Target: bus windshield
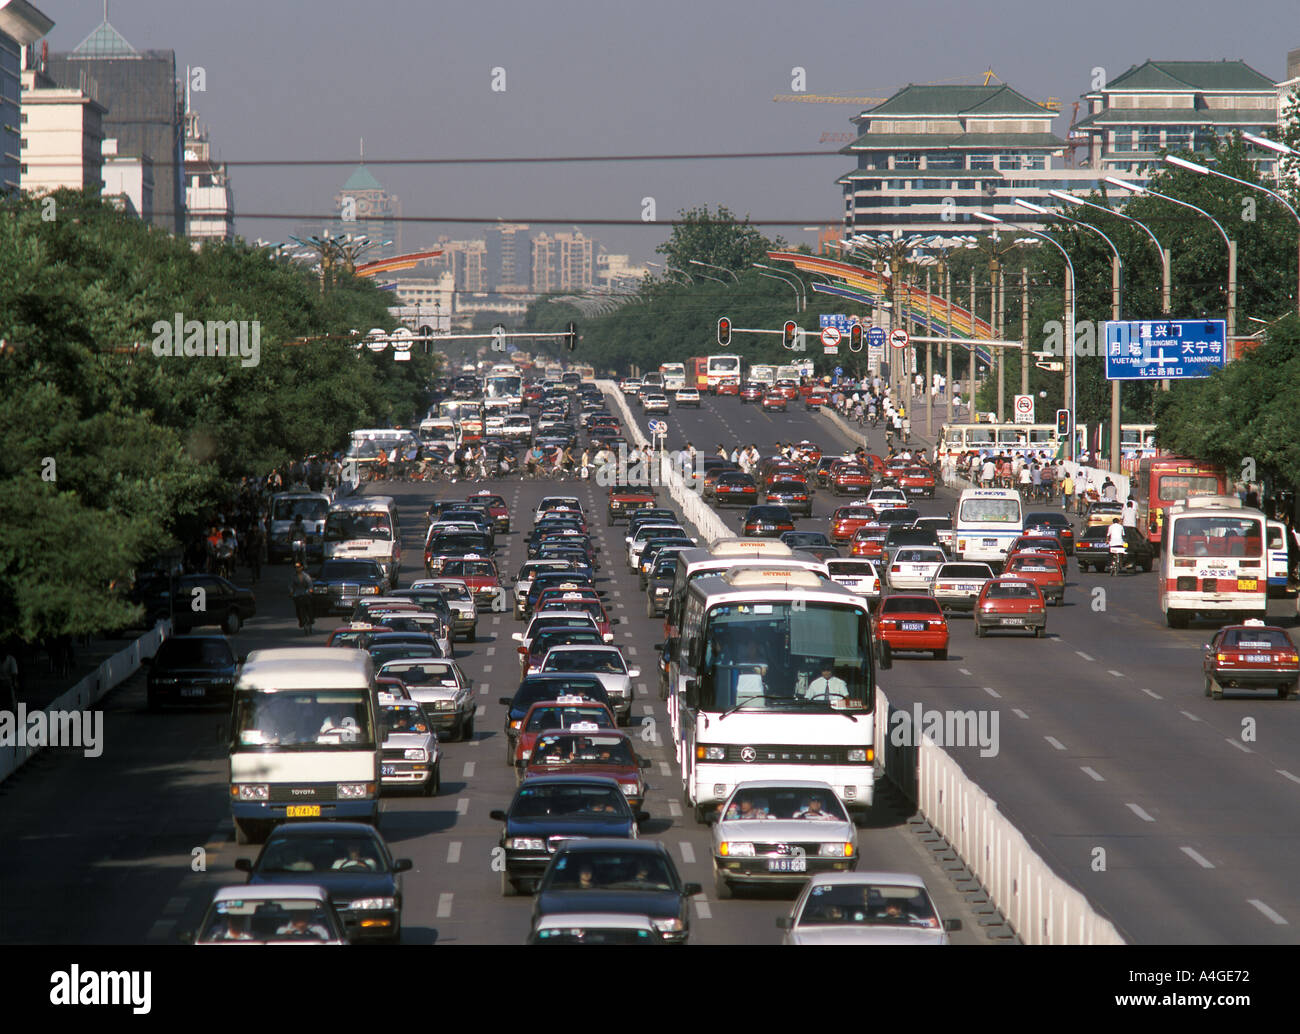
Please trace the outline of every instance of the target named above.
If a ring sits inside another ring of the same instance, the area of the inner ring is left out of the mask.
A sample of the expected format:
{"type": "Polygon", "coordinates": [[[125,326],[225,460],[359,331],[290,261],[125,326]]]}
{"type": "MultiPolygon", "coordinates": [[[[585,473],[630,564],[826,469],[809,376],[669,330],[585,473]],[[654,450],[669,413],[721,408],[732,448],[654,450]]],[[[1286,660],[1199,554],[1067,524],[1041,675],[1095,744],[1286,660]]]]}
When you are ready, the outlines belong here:
{"type": "Polygon", "coordinates": [[[1220,490],[1220,479],[1213,474],[1196,476],[1168,474],[1160,476],[1158,480],[1157,499],[1176,503],[1198,495],[1216,495],[1220,490]]]}
{"type": "Polygon", "coordinates": [[[705,711],[729,711],[733,709],[791,712],[831,708],[869,712],[875,701],[870,659],[870,623],[863,608],[810,601],[783,600],[770,602],[722,604],[709,611],[705,619],[699,668],[700,708],[705,711]]]}
{"type": "Polygon", "coordinates": [[[492,376],[487,379],[485,395],[489,399],[496,399],[518,397],[522,395],[522,376],[492,376]]]}
{"type": "Polygon", "coordinates": [[[238,691],[234,705],[234,734],[237,747],[273,746],[283,749],[313,751],[374,749],[367,690],[298,690],[278,692],[238,691]]]}
{"type": "Polygon", "coordinates": [[[323,519],[328,511],[329,504],[326,499],[317,497],[290,498],[280,497],[273,500],[272,521],[292,521],[295,516],[301,515],[305,523],[312,523],[323,519]]]}
{"type": "Polygon", "coordinates": [[[963,522],[979,524],[1004,524],[1019,525],[1022,520],[1020,503],[1017,499],[995,498],[970,498],[962,502],[958,519],[963,522]]]}
{"type": "Polygon", "coordinates": [[[324,539],[329,542],[337,542],[362,539],[391,541],[393,537],[391,525],[388,514],[382,510],[372,512],[337,512],[329,514],[324,531],[324,539]]]}
{"type": "Polygon", "coordinates": [[[1188,517],[1177,519],[1173,533],[1173,554],[1177,557],[1261,557],[1263,550],[1263,539],[1260,518],[1245,517],[1225,516],[1188,517]]]}

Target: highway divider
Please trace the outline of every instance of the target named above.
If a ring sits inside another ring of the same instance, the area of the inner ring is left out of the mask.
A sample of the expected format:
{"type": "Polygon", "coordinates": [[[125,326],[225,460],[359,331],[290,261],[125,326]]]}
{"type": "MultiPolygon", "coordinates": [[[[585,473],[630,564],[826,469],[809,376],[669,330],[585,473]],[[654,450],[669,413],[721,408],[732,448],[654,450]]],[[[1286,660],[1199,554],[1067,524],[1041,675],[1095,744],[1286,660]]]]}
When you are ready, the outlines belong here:
{"type": "MultiPolygon", "coordinates": [[[[106,659],[92,672],[83,678],[41,710],[48,716],[58,712],[83,712],[91,710],[93,704],[137,672],[144,658],[154,656],[161,644],[171,633],[171,621],[160,621],[150,630],[134,640],[122,650],[106,659]]],[[[7,778],[44,747],[16,743],[0,746],[0,782],[7,778]]],[[[45,727],[51,729],[56,723],[46,718],[45,727]]],[[[15,714],[14,733],[18,735],[17,718],[15,714]]],[[[34,712],[27,712],[29,725],[34,712]]]]}

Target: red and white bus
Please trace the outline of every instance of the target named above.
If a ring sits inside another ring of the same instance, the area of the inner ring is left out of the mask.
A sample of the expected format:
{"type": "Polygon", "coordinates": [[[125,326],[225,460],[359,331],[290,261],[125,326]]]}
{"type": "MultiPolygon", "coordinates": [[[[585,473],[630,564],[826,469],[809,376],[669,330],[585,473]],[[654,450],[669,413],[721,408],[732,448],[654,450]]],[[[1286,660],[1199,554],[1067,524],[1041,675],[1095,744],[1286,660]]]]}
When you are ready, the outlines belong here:
{"type": "Polygon", "coordinates": [[[708,361],[706,357],[691,357],[686,362],[686,386],[695,387],[702,392],[707,391],[709,384],[707,374],[707,367],[708,361]]]}
{"type": "Polygon", "coordinates": [[[1159,545],[1167,509],[1177,503],[1200,497],[1227,495],[1229,487],[1226,471],[1221,466],[1184,457],[1170,456],[1149,456],[1142,459],[1132,483],[1138,510],[1138,524],[1153,545],[1159,545]]]}
{"type": "Polygon", "coordinates": [[[1219,616],[1228,621],[1267,616],[1268,565],[1265,551],[1266,519],[1261,511],[1245,507],[1237,497],[1213,495],[1175,503],[1165,508],[1160,574],[1160,605],[1170,628],[1184,628],[1194,615],[1219,616]]]}
{"type": "Polygon", "coordinates": [[[711,355],[706,358],[706,382],[708,390],[715,391],[719,383],[724,380],[730,380],[739,385],[741,378],[741,357],[733,354],[723,354],[721,355],[711,355]]]}

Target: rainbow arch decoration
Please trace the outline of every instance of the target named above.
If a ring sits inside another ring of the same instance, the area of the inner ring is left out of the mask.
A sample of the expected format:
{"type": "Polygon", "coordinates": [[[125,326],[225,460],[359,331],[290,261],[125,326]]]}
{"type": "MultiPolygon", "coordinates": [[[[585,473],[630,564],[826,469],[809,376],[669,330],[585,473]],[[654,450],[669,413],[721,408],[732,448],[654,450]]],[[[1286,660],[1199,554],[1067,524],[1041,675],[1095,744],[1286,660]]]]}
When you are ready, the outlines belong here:
{"type": "Polygon", "coordinates": [[[442,249],[406,254],[362,264],[356,266],[354,273],[357,277],[372,277],[378,274],[413,268],[419,262],[440,257],[444,254],[442,249]]]}

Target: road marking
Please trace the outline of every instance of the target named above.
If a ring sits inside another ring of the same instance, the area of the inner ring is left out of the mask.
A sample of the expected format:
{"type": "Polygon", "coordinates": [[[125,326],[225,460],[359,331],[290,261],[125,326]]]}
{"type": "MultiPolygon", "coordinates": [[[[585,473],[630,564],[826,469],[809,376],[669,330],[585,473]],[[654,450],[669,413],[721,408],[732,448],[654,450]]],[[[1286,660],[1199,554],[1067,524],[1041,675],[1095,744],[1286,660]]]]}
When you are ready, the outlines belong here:
{"type": "Polygon", "coordinates": [[[452,911],[452,904],[454,895],[451,893],[444,893],[439,895],[437,910],[437,918],[450,918],[452,911]]]}
{"type": "Polygon", "coordinates": [[[1065,746],[1055,738],[1047,735],[1044,739],[1057,750],[1062,751],[1066,750],[1065,746]]]}
{"type": "Polygon", "coordinates": [[[459,862],[461,854],[462,842],[451,842],[448,847],[447,864],[454,864],[459,862]]]}
{"type": "Polygon", "coordinates": [[[1106,780],[1100,774],[1090,767],[1086,766],[1082,766],[1081,770],[1095,781],[1101,782],[1106,780]]]}
{"type": "Polygon", "coordinates": [[[662,775],[666,776],[670,775],[670,770],[667,761],[660,761],[659,764],[661,776],[662,775]]]}
{"type": "Polygon", "coordinates": [[[163,909],[163,916],[174,916],[183,912],[188,903],[188,898],[181,896],[174,896],[167,901],[163,909]]]}
{"type": "Polygon", "coordinates": [[[1089,662],[1093,662],[1094,658],[1089,655],[1085,652],[1076,650],[1076,654],[1086,661],[1089,662]]]}
{"type": "Polygon", "coordinates": [[[668,806],[670,815],[675,818],[682,816],[682,809],[680,804],[675,800],[671,800],[668,806]]]}
{"type": "Polygon", "coordinates": [[[1152,817],[1138,805],[1133,803],[1127,803],[1126,806],[1136,815],[1144,821],[1149,822],[1155,822],[1154,818],[1152,817]]]}
{"type": "Polygon", "coordinates": [[[489,694],[490,686],[486,683],[481,686],[480,691],[480,695],[485,695],[489,694]]]}
{"type": "Polygon", "coordinates": [[[1225,741],[1237,748],[1246,753],[1254,753],[1251,749],[1247,747],[1243,744],[1231,738],[1225,738],[1225,741]]]}
{"type": "Polygon", "coordinates": [[[1163,699],[1163,697],[1148,688],[1143,687],[1142,691],[1154,699],[1159,700],[1163,699]]]}
{"type": "Polygon", "coordinates": [[[475,712],[475,717],[479,718],[484,716],[486,709],[486,705],[478,705],[475,712]]]}
{"type": "Polygon", "coordinates": [[[982,687],[983,691],[987,693],[992,697],[996,699],[1001,699],[1001,695],[997,692],[991,687],[982,687]]]}
{"type": "Polygon", "coordinates": [[[684,864],[693,864],[696,860],[693,847],[689,842],[684,841],[679,844],[684,864]]]}
{"type": "Polygon", "coordinates": [[[1179,849],[1204,869],[1212,869],[1216,867],[1196,851],[1189,846],[1184,846],[1179,849]]]}
{"type": "Polygon", "coordinates": [[[959,672],[967,676],[971,676],[971,672],[967,669],[963,668],[959,668],[959,672]]]}
{"type": "Polygon", "coordinates": [[[1276,925],[1289,925],[1287,920],[1280,915],[1259,899],[1248,899],[1248,903],[1254,907],[1276,925]]]}
{"type": "Polygon", "coordinates": [[[697,917],[701,919],[711,919],[711,909],[704,895],[700,894],[693,899],[696,909],[697,917]]]}
{"type": "Polygon", "coordinates": [[[501,619],[499,615],[494,615],[491,619],[491,623],[494,625],[498,625],[501,619]]]}
{"type": "Polygon", "coordinates": [[[637,656],[637,650],[635,646],[629,646],[626,653],[630,656],[637,656]]]}
{"type": "Polygon", "coordinates": [[[483,669],[482,669],[485,674],[492,672],[492,665],[484,665],[483,669]]]}
{"type": "Polygon", "coordinates": [[[457,813],[462,816],[467,815],[470,802],[468,798],[460,798],[457,802],[457,813]]]}
{"type": "Polygon", "coordinates": [[[1281,775],[1294,782],[1300,783],[1300,778],[1284,770],[1275,770],[1281,775]]]}
{"type": "Polygon", "coordinates": [[[1122,672],[1113,669],[1109,669],[1108,673],[1115,677],[1121,678],[1126,677],[1122,672]]]}
{"type": "Polygon", "coordinates": [[[495,646],[489,646],[485,652],[485,656],[493,656],[495,652],[495,646]]]}
{"type": "Polygon", "coordinates": [[[1190,720],[1197,722],[1202,721],[1199,717],[1191,713],[1184,710],[1182,710],[1179,712],[1190,720]]]}
{"type": "Polygon", "coordinates": [[[1021,709],[1012,709],[1012,713],[1018,717],[1027,720],[1029,716],[1021,709]]]}

